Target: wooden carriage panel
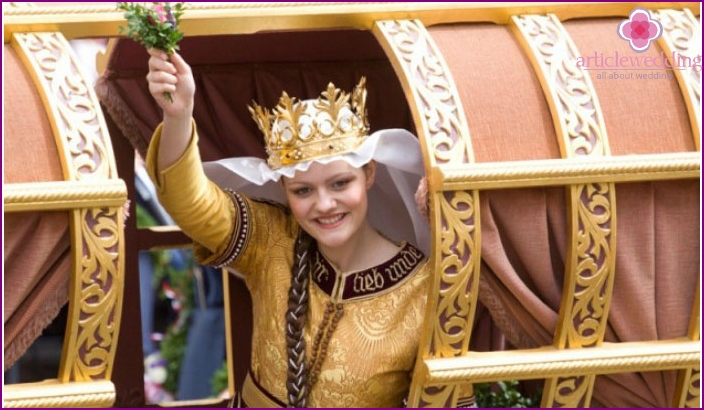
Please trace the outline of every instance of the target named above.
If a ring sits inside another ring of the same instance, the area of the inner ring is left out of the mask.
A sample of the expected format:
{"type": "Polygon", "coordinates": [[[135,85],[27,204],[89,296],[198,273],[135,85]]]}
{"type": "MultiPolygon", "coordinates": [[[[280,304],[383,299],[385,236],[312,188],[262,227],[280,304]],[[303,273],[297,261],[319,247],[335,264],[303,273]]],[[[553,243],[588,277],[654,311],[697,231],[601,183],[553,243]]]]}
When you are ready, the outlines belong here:
{"type": "Polygon", "coordinates": [[[477,23],[430,26],[428,31],[451,70],[467,118],[476,162],[508,161],[559,158],[559,149],[546,100],[537,77],[508,27],[502,25],[477,23]]]}

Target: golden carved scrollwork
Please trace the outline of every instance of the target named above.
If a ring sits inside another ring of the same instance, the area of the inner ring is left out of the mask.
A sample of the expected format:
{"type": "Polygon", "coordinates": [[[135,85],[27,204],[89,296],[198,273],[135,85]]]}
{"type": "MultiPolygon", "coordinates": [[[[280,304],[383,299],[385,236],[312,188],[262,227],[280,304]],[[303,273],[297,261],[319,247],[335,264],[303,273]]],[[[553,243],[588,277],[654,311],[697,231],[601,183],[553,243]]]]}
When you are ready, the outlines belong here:
{"type": "Polygon", "coordinates": [[[60,33],[26,33],[14,35],[14,39],[26,62],[30,67],[35,80],[45,92],[45,104],[47,113],[49,113],[56,137],[60,155],[70,158],[64,170],[66,180],[78,180],[86,178],[104,179],[117,177],[113,157],[111,145],[107,136],[107,128],[101,115],[98,101],[92,89],[92,85],[87,84],[82,69],[75,60],[69,44],[60,33]]]}
{"type": "MultiPolygon", "coordinates": [[[[609,307],[613,290],[615,255],[615,236],[611,228],[615,225],[614,183],[572,185],[568,188],[571,207],[571,220],[569,226],[571,241],[568,247],[569,260],[567,265],[559,320],[554,343],[558,348],[577,348],[598,346],[602,343],[606,328],[609,307]]],[[[547,379],[544,391],[543,406],[547,405],[572,408],[589,406],[593,390],[594,375],[547,379]]]]}
{"type": "MultiPolygon", "coordinates": [[[[60,207],[70,210],[71,222],[72,275],[69,293],[69,316],[58,378],[61,383],[109,380],[111,376],[121,315],[124,262],[124,240],[122,207],[127,195],[125,184],[117,181],[117,171],[108,132],[99,103],[69,44],[60,32],[42,33],[14,33],[12,44],[32,77],[45,108],[57,146],[65,181],[48,190],[46,209],[60,207]],[[85,189],[102,182],[105,187],[86,194],[85,189]]],[[[18,204],[19,211],[23,205],[40,209],[44,205],[32,202],[36,195],[22,199],[23,204],[18,204]]],[[[26,188],[33,192],[37,191],[31,186],[26,188]]]]}
{"type": "Polygon", "coordinates": [[[688,408],[701,408],[700,388],[701,378],[700,373],[700,369],[696,368],[697,369],[692,369],[689,379],[689,383],[687,387],[687,397],[684,405],[688,408]]]}
{"type": "Polygon", "coordinates": [[[605,331],[613,277],[612,268],[607,262],[614,260],[611,225],[615,210],[615,203],[610,202],[610,184],[585,184],[572,186],[573,198],[577,199],[577,242],[574,254],[576,270],[572,275],[576,279],[573,290],[574,299],[566,322],[575,324],[574,326],[566,325],[565,332],[558,332],[557,345],[569,347],[586,347],[595,346],[601,343],[605,331]]]}
{"type": "Polygon", "coordinates": [[[418,130],[424,135],[429,146],[429,158],[431,165],[450,163],[462,163],[473,162],[473,153],[466,120],[459,96],[446,64],[429,34],[420,21],[412,20],[377,21],[373,31],[389,56],[401,80],[406,93],[416,103],[411,105],[418,130]]]}
{"type": "Polygon", "coordinates": [[[701,408],[700,401],[700,385],[701,381],[700,366],[689,368],[679,370],[676,391],[672,407],[681,408],[701,408]]]}
{"type": "Polygon", "coordinates": [[[576,376],[578,377],[573,377],[557,379],[556,385],[554,393],[554,402],[565,408],[579,408],[588,407],[588,403],[587,399],[590,395],[588,391],[591,387],[590,378],[583,376],[576,376]]]}
{"type": "MultiPolygon", "coordinates": [[[[680,10],[663,9],[651,12],[654,18],[661,22],[664,30],[659,42],[664,51],[669,55],[676,53],[688,59],[701,58],[701,25],[691,11],[686,9],[680,10]]],[[[694,69],[693,64],[683,64],[683,70],[674,70],[675,75],[679,82],[688,111],[696,150],[701,152],[701,69],[694,69]]],[[[700,367],[679,370],[678,384],[676,389],[674,407],[700,408],[701,392],[700,367]]],[[[700,313],[697,304],[700,299],[699,292],[695,298],[691,316],[690,335],[692,339],[699,339],[700,313]]]]}
{"type": "Polygon", "coordinates": [[[673,60],[682,70],[673,70],[683,92],[684,99],[689,112],[690,122],[695,141],[696,150],[701,150],[701,94],[702,84],[701,61],[699,70],[694,68],[696,64],[692,64],[691,60],[697,57],[701,58],[701,25],[691,11],[687,9],[678,10],[668,9],[650,10],[651,15],[663,25],[663,33],[658,41],[665,53],[670,57],[675,53],[685,58],[682,64],[673,60]]]}
{"type": "Polygon", "coordinates": [[[430,385],[424,387],[419,403],[417,407],[428,408],[451,408],[456,401],[456,398],[453,400],[457,387],[453,385],[430,385]]]}
{"type": "Polygon", "coordinates": [[[480,230],[476,209],[478,202],[478,192],[457,191],[444,193],[438,197],[441,219],[440,224],[440,256],[438,298],[436,309],[438,320],[433,323],[436,327],[432,334],[430,353],[437,357],[461,356],[467,352],[473,317],[476,307],[476,298],[470,297],[476,294],[478,286],[478,269],[476,269],[480,252],[479,239],[477,235],[480,230]]]}
{"type": "MultiPolygon", "coordinates": [[[[676,389],[672,406],[675,407],[700,408],[700,391],[701,387],[700,364],[692,367],[680,369],[678,373],[676,389]]],[[[701,299],[701,277],[696,288],[691,311],[688,333],[689,340],[700,342],[701,338],[700,332],[701,322],[701,311],[700,307],[701,299]]]]}
{"type": "Polygon", "coordinates": [[[84,250],[83,254],[76,254],[76,266],[80,266],[79,277],[72,283],[73,292],[80,293],[82,303],[71,305],[69,317],[76,319],[78,325],[66,337],[71,339],[69,345],[77,347],[75,351],[63,355],[60,372],[65,381],[101,379],[108,378],[114,357],[121,313],[121,293],[123,285],[123,276],[118,272],[124,258],[124,245],[120,240],[123,236],[122,225],[116,223],[116,219],[121,217],[122,208],[86,208],[74,211],[71,216],[76,219],[74,229],[81,229],[81,235],[75,235],[82,242],[74,245],[84,250]]]}
{"type": "MultiPolygon", "coordinates": [[[[478,191],[451,191],[438,193],[435,198],[440,210],[440,221],[439,256],[436,260],[435,271],[439,273],[435,278],[429,304],[435,308],[429,314],[434,317],[427,322],[431,327],[429,344],[425,349],[425,357],[460,357],[467,353],[477,300],[480,248],[478,210],[478,191]]],[[[452,407],[457,400],[458,385],[423,385],[418,402],[410,403],[422,407],[452,407]]],[[[411,399],[418,391],[412,387],[411,399]]]]}
{"type": "MultiPolygon", "coordinates": [[[[480,254],[479,223],[476,207],[478,203],[478,191],[450,191],[436,194],[440,210],[440,256],[437,260],[440,266],[434,267],[438,273],[434,287],[436,289],[435,316],[430,322],[433,327],[427,355],[434,357],[459,357],[467,353],[476,308],[479,279],[478,259],[480,254]]],[[[453,407],[457,400],[458,385],[431,385],[423,386],[418,406],[437,408],[453,407]]]]}
{"type": "MultiPolygon", "coordinates": [[[[429,295],[426,323],[419,350],[419,360],[434,357],[458,357],[467,353],[476,308],[480,254],[478,192],[457,190],[443,192],[436,187],[437,182],[429,175],[431,222],[435,234],[431,259],[436,273],[429,295]]],[[[373,31],[392,63],[407,95],[425,155],[426,168],[436,173],[444,166],[464,164],[474,162],[473,152],[466,119],[456,87],[445,62],[425,27],[419,20],[384,20],[375,22],[373,31]]],[[[416,371],[409,396],[409,406],[438,407],[452,407],[457,403],[458,385],[426,384],[416,371]]]]}
{"type": "MultiPolygon", "coordinates": [[[[435,276],[433,286],[434,292],[430,292],[429,310],[427,314],[433,317],[425,322],[430,326],[428,344],[422,348],[424,357],[461,357],[467,353],[477,300],[480,248],[478,209],[478,191],[450,191],[437,193],[435,198],[440,210],[440,221],[439,256],[435,260],[435,271],[439,273],[435,276]]],[[[427,385],[419,378],[414,378],[411,390],[409,406],[438,408],[454,406],[457,400],[458,385],[427,385]]]]}
{"type": "MultiPolygon", "coordinates": [[[[615,187],[613,183],[588,183],[568,185],[569,217],[568,231],[570,239],[568,246],[565,278],[559,317],[554,342],[557,348],[577,348],[599,346],[603,340],[613,288],[615,257],[615,187]]],[[[555,128],[563,158],[608,156],[610,152],[608,140],[600,105],[588,72],[577,64],[579,53],[564,27],[554,14],[512,16],[512,27],[528,54],[539,77],[553,115],[555,128]]],[[[542,407],[584,407],[590,404],[595,375],[576,375],[572,377],[546,379],[542,407]]]]}
{"type": "Polygon", "coordinates": [[[565,137],[559,140],[563,156],[584,155],[603,155],[608,153],[608,144],[600,107],[588,72],[577,65],[577,58],[579,54],[564,27],[553,14],[547,15],[532,15],[514,16],[512,19],[514,31],[519,31],[520,38],[527,47],[535,67],[541,73],[540,78],[551,108],[556,128],[565,137]]]}

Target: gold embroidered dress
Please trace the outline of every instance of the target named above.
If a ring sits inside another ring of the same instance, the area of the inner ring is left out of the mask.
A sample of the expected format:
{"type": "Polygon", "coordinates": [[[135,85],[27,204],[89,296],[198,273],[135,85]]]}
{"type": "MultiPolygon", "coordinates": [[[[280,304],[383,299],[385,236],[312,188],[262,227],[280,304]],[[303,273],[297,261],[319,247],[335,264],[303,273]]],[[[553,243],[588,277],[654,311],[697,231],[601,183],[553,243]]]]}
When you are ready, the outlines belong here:
{"type": "MultiPolygon", "coordinates": [[[[385,263],[360,272],[341,272],[314,249],[308,317],[304,333],[307,346],[307,359],[323,357],[317,379],[310,389],[308,405],[312,407],[400,407],[407,393],[418,346],[426,301],[429,272],[427,260],[417,248],[404,242],[396,256],[385,263]],[[313,351],[315,338],[321,327],[328,302],[344,305],[344,313],[332,335],[324,355],[313,351]]],[[[185,153],[177,162],[157,175],[156,159],[161,137],[161,126],[155,131],[146,160],[147,168],[157,188],[160,201],[186,234],[194,240],[197,260],[203,264],[230,266],[243,274],[253,302],[253,327],[251,379],[246,382],[243,394],[246,404],[259,407],[265,405],[247,387],[255,384],[281,406],[286,402],[287,356],[286,352],[285,321],[294,245],[299,229],[297,222],[283,207],[256,201],[237,193],[223,191],[205,177],[201,167],[194,124],[191,140],[185,153]]]]}

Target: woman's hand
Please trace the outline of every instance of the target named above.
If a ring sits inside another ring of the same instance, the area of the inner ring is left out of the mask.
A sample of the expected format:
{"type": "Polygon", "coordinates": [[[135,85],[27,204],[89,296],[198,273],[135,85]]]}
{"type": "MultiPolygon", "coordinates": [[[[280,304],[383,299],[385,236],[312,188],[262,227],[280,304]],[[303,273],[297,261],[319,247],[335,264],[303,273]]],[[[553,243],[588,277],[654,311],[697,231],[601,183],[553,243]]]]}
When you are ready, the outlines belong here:
{"type": "Polygon", "coordinates": [[[169,56],[163,50],[152,48],[147,51],[151,56],[149,60],[149,71],[147,78],[149,85],[149,90],[152,96],[163,110],[162,140],[169,142],[160,144],[158,154],[157,170],[162,170],[174,163],[182,156],[190,140],[192,132],[192,119],[194,102],[195,84],[190,67],[179,54],[175,53],[169,56]],[[171,100],[167,97],[165,93],[170,93],[171,100]]]}
{"type": "Polygon", "coordinates": [[[165,122],[170,118],[182,120],[192,116],[195,85],[190,67],[177,52],[169,56],[164,50],[152,48],[147,51],[151,56],[148,63],[149,71],[147,78],[150,93],[163,110],[165,122]],[[164,94],[170,93],[172,101],[164,94]]]}

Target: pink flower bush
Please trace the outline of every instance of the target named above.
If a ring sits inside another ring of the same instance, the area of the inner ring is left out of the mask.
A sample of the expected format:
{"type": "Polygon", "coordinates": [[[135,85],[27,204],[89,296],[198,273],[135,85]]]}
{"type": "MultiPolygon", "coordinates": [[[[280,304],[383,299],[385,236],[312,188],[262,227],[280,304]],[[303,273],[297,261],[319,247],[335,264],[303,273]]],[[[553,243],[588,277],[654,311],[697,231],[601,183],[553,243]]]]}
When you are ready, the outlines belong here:
{"type": "Polygon", "coordinates": [[[651,18],[648,10],[641,8],[635,8],[631,13],[628,19],[621,22],[618,27],[617,31],[619,36],[623,39],[629,41],[631,48],[637,52],[644,52],[650,47],[650,43],[660,37],[663,31],[661,23],[657,20],[651,18]]]}

